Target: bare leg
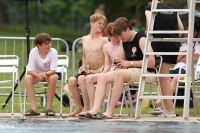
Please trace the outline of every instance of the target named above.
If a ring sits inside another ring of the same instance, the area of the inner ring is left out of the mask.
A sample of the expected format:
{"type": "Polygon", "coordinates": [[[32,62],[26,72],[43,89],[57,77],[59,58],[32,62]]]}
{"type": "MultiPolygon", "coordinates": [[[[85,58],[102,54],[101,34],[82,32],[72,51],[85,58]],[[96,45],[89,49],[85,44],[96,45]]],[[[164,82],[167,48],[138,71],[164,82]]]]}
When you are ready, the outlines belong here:
{"type": "MultiPolygon", "coordinates": [[[[48,84],[47,95],[47,103],[46,110],[51,109],[52,108],[52,104],[56,89],[56,82],[58,79],[58,77],[55,73],[54,75],[50,75],[46,80],[48,84]]],[[[49,112],[49,114],[55,114],[53,112],[49,112]]]]}
{"type": "Polygon", "coordinates": [[[24,79],[24,82],[27,94],[29,99],[31,103],[31,109],[35,111],[33,112],[38,112],[38,109],[36,103],[35,93],[34,86],[34,82],[38,82],[39,80],[40,79],[35,78],[31,75],[26,75],[24,79]]]}
{"type": "Polygon", "coordinates": [[[88,75],[86,78],[87,91],[89,98],[90,104],[90,108],[91,110],[94,104],[95,89],[95,84],[97,83],[98,75],[100,74],[91,74],[93,75],[88,75]]]}
{"type": "Polygon", "coordinates": [[[120,70],[116,71],[115,79],[114,81],[114,85],[112,93],[110,102],[109,106],[107,110],[104,114],[106,117],[107,118],[113,118],[114,113],[114,109],[117,102],[124,89],[124,82],[127,82],[130,78],[130,74],[129,70],[125,69],[120,70]]]}
{"type": "Polygon", "coordinates": [[[83,99],[84,105],[84,110],[80,113],[79,114],[81,115],[85,113],[86,111],[90,110],[90,106],[89,99],[87,91],[86,82],[86,77],[82,75],[83,76],[79,76],[78,79],[78,83],[80,87],[83,99]]]}
{"type": "Polygon", "coordinates": [[[69,94],[72,98],[72,95],[68,88],[68,84],[66,84],[63,88],[63,89],[68,96],[69,94]]]}
{"type": "MultiPolygon", "coordinates": [[[[160,81],[162,92],[164,96],[172,96],[173,94],[172,89],[170,83],[170,81],[168,77],[160,77],[160,81]]],[[[166,108],[166,112],[170,114],[174,114],[176,112],[174,112],[172,99],[165,99],[164,102],[166,108]]],[[[169,72],[170,64],[163,62],[161,66],[161,68],[160,73],[163,74],[169,74],[169,72]]]]}
{"type": "MultiPolygon", "coordinates": [[[[96,86],[95,96],[94,105],[92,109],[87,113],[90,113],[92,115],[96,114],[97,112],[101,112],[100,111],[101,106],[106,94],[107,89],[107,85],[108,83],[112,83],[114,82],[115,72],[117,71],[111,71],[109,72],[100,74],[99,76],[98,74],[97,88],[96,86]]],[[[116,106],[117,101],[115,104],[116,106]]]]}
{"type": "Polygon", "coordinates": [[[80,100],[80,94],[78,89],[77,86],[78,85],[77,80],[75,77],[70,77],[69,80],[68,85],[71,93],[73,97],[76,109],[75,111],[68,115],[69,117],[78,116],[76,115],[82,111],[82,108],[80,100]]]}

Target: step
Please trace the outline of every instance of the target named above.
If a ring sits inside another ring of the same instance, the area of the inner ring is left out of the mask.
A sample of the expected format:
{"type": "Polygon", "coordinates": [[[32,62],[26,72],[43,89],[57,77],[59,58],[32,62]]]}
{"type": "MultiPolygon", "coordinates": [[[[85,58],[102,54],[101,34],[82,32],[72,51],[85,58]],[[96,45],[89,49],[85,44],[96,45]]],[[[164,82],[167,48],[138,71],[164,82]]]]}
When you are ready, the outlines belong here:
{"type": "Polygon", "coordinates": [[[159,99],[183,99],[186,97],[184,96],[139,96],[139,99],[156,99],[154,98],[159,99]]]}
{"type": "Polygon", "coordinates": [[[186,30],[167,30],[159,31],[161,30],[157,30],[155,31],[148,31],[147,34],[149,33],[150,34],[188,34],[188,31],[186,30]]]}
{"type": "Polygon", "coordinates": [[[152,12],[156,13],[161,12],[190,12],[190,9],[153,9],[152,12]]]}
{"type": "MultiPolygon", "coordinates": [[[[187,38],[149,38],[150,41],[155,42],[185,42],[189,39],[187,38]]],[[[199,40],[200,40],[200,39],[199,38],[199,40]]]]}
{"type": "Polygon", "coordinates": [[[186,55],[189,53],[187,52],[145,52],[144,55],[186,55]]]}
{"type": "Polygon", "coordinates": [[[188,75],[184,74],[153,74],[149,73],[151,74],[142,74],[143,77],[185,77],[188,75]]]}

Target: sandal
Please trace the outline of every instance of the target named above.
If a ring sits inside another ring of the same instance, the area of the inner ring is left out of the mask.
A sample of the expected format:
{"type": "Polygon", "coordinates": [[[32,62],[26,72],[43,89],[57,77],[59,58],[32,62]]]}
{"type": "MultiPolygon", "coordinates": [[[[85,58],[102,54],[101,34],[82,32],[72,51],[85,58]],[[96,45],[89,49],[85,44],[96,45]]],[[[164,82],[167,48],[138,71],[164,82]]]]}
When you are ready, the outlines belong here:
{"type": "Polygon", "coordinates": [[[45,114],[47,116],[55,116],[55,112],[51,109],[48,109],[45,114]]]}
{"type": "Polygon", "coordinates": [[[155,108],[154,110],[149,113],[152,115],[159,115],[163,113],[163,109],[159,108],[155,108]]]}
{"type": "Polygon", "coordinates": [[[39,116],[40,114],[41,113],[36,112],[32,109],[28,110],[27,112],[25,112],[24,116],[39,116]]]}
{"type": "Polygon", "coordinates": [[[165,117],[163,113],[159,115],[156,117],[163,118],[176,118],[176,114],[168,114],[167,112],[165,117]]]}

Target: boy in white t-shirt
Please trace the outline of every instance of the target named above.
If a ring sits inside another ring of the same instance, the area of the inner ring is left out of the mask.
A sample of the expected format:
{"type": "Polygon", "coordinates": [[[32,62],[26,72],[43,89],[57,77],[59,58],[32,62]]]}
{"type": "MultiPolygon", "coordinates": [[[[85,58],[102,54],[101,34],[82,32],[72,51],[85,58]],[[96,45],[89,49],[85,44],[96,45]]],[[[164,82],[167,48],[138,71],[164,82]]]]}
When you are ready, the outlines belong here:
{"type": "Polygon", "coordinates": [[[36,36],[34,41],[36,46],[36,47],[31,50],[29,56],[29,60],[27,68],[28,74],[25,76],[24,81],[25,86],[28,97],[31,103],[31,109],[27,111],[24,115],[27,116],[33,116],[40,115],[37,108],[35,95],[34,84],[35,82],[46,81],[48,85],[47,94],[47,103],[45,116],[55,116],[55,112],[50,108],[52,108],[52,104],[55,93],[56,85],[56,81],[61,77],[60,73],[56,73],[57,64],[58,56],[57,50],[53,48],[51,48],[51,38],[49,34],[43,33],[41,33],[36,36]]]}
{"type": "MultiPolygon", "coordinates": [[[[177,62],[174,67],[173,70],[170,70],[170,74],[178,74],[179,72],[180,67],[185,66],[186,66],[186,56],[184,55],[178,55],[177,60],[177,62]]],[[[196,68],[197,62],[200,55],[200,45],[197,41],[195,44],[192,44],[193,46],[194,55],[193,53],[194,70],[196,68]]],[[[149,113],[153,115],[158,115],[162,113],[163,111],[160,109],[162,108],[161,104],[161,100],[160,99],[154,102],[155,107],[159,107],[155,109],[149,113]]],[[[178,81],[178,77],[174,77],[170,79],[172,80],[171,81],[170,83],[172,88],[172,92],[175,93],[176,87],[178,81]]],[[[182,52],[186,52],[187,50],[187,43],[183,43],[181,46],[179,51],[182,52]]],[[[197,36],[198,32],[198,26],[194,25],[194,32],[193,37],[195,38],[197,36]]],[[[186,72],[186,70],[185,69],[181,69],[181,74],[185,74],[186,72]]],[[[188,24],[185,28],[185,30],[188,30],[188,24]]],[[[187,38],[188,34],[185,34],[184,37],[187,38]]],[[[180,79],[183,79],[183,77],[180,77],[180,79]]]]}

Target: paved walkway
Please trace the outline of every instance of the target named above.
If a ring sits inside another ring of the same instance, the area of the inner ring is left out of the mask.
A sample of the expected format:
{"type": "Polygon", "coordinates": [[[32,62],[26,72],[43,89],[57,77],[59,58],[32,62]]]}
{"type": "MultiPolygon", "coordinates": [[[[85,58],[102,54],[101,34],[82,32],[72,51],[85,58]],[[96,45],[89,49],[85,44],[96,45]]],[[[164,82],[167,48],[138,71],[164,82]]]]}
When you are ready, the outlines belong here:
{"type": "MultiPolygon", "coordinates": [[[[122,117],[118,117],[118,114],[116,114],[114,118],[115,119],[102,119],[105,121],[158,121],[156,122],[161,121],[165,121],[182,122],[200,122],[200,121],[197,120],[200,119],[200,117],[189,117],[189,119],[185,121],[183,117],[169,118],[159,118],[151,115],[143,114],[142,113],[141,118],[136,120],[136,119],[130,116],[126,115],[122,115],[122,117]]],[[[79,120],[79,118],[77,117],[67,117],[67,114],[63,114],[62,117],[58,116],[58,113],[57,116],[48,116],[48,117],[43,113],[42,112],[40,116],[26,116],[26,117],[24,116],[20,113],[16,113],[13,115],[10,114],[12,113],[0,113],[0,118],[6,118],[10,119],[8,118],[23,119],[31,119],[29,118],[38,119],[44,119],[61,120],[79,120]]]]}

